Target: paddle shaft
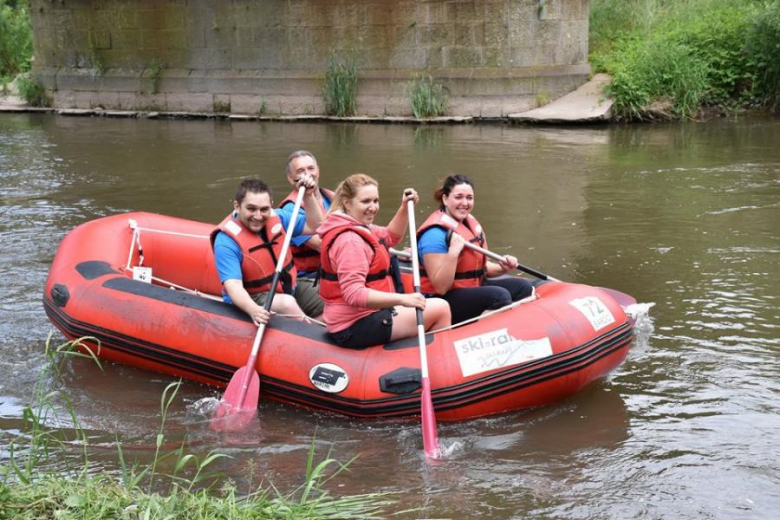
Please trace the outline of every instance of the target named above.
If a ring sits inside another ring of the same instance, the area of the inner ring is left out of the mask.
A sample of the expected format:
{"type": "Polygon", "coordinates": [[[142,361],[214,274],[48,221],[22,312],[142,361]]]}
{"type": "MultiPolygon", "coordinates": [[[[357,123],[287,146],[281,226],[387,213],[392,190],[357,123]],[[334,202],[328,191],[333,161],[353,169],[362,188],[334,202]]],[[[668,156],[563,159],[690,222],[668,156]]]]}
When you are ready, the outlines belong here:
{"type": "MultiPolygon", "coordinates": [[[[635,298],[629,295],[613,289],[604,287],[599,288],[605,291],[624,308],[637,303],[635,298]]],[[[536,277],[545,280],[560,282],[560,280],[518,263],[517,269],[536,277]]],[[[505,258],[502,256],[468,242],[464,245],[470,248],[500,262],[505,258]]],[[[410,259],[411,255],[404,251],[395,250],[391,248],[390,252],[395,255],[406,259],[410,259]]]]}
{"type": "MultiPolygon", "coordinates": [[[[426,346],[423,313],[418,307],[416,311],[417,329],[420,357],[422,386],[421,403],[421,415],[424,450],[427,458],[439,458],[441,454],[437,432],[436,420],[432,402],[432,398],[428,371],[427,350],[426,346]]],[[[416,229],[414,209],[414,201],[410,199],[407,203],[413,274],[413,284],[415,293],[421,293],[420,272],[417,250],[416,229]]]]}
{"type": "MultiPolygon", "coordinates": [[[[286,255],[289,248],[299,212],[306,189],[304,185],[299,188],[297,198],[290,219],[276,267],[272,280],[269,292],[264,304],[264,308],[267,312],[271,310],[272,305],[279,279],[284,268],[286,255]]],[[[255,336],[251,352],[246,365],[246,370],[241,385],[241,389],[237,403],[232,406],[239,408],[243,406],[252,375],[255,371],[255,366],[266,325],[264,322],[259,326],[255,336]]]]}
{"type": "MultiPolygon", "coordinates": [[[[620,305],[624,308],[637,303],[634,297],[611,288],[599,287],[602,290],[606,292],[620,305]]],[[[518,263],[517,269],[532,275],[538,278],[551,281],[560,282],[560,280],[518,263]]],[[[483,254],[497,261],[503,261],[504,257],[488,250],[466,241],[465,246],[483,254]]]]}
{"type": "MultiPolygon", "coordinates": [[[[465,241],[465,247],[467,247],[481,253],[490,258],[500,262],[504,260],[504,257],[474,244],[465,241]]],[[[532,268],[519,264],[518,265],[517,269],[532,275],[543,280],[560,281],[560,280],[540,272],[532,268]]],[[[391,248],[390,253],[402,258],[411,260],[412,255],[406,251],[402,251],[391,248]]]]}
{"type": "MultiPolygon", "coordinates": [[[[414,203],[411,199],[408,203],[408,215],[411,243],[411,259],[413,270],[413,288],[414,292],[421,293],[421,287],[419,263],[417,252],[417,245],[416,236],[414,233],[416,228],[414,210],[414,203]]],[[[428,377],[427,356],[424,334],[424,327],[423,314],[421,309],[417,308],[416,313],[418,332],[418,339],[420,342],[421,370],[423,379],[428,377]]]]}
{"type": "MultiPolygon", "coordinates": [[[[464,239],[465,247],[469,248],[499,262],[505,261],[505,257],[471,243],[464,239]]],[[[561,281],[557,279],[541,272],[518,263],[517,269],[531,275],[543,280],[556,281],[561,281]]]]}

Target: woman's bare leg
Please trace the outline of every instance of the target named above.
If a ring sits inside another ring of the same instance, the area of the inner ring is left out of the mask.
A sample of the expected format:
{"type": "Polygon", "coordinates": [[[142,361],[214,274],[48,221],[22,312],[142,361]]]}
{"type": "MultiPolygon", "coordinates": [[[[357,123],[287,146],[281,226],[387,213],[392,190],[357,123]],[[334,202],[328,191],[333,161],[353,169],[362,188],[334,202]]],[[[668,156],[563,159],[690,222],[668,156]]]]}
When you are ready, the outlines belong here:
{"type": "MultiPolygon", "coordinates": [[[[446,301],[438,298],[431,298],[426,301],[426,307],[423,313],[423,321],[425,330],[437,330],[451,325],[451,319],[449,306],[446,301]]],[[[394,308],[398,314],[393,319],[393,324],[391,336],[391,341],[398,339],[415,336],[417,332],[416,309],[408,307],[402,307],[398,306],[394,308]]]]}

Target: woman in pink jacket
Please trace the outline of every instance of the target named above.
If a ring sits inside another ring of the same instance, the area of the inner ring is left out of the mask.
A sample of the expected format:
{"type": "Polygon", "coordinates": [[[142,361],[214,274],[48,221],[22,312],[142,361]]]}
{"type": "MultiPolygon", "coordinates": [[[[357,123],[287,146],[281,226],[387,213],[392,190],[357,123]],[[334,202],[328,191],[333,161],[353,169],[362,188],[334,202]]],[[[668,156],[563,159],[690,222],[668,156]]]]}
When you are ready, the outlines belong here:
{"type": "Polygon", "coordinates": [[[361,349],[416,335],[416,308],[423,309],[425,330],[449,327],[451,319],[449,306],[444,300],[437,298],[426,299],[420,293],[400,294],[395,292],[390,271],[390,259],[389,248],[401,240],[408,224],[407,200],[418,201],[418,194],[412,189],[406,189],[399,209],[387,227],[373,225],[374,219],[379,210],[378,182],[364,174],[354,174],[343,181],[337,188],[328,217],[316,231],[322,239],[321,253],[320,294],[325,303],[323,318],[332,339],[342,347],[361,349]]]}

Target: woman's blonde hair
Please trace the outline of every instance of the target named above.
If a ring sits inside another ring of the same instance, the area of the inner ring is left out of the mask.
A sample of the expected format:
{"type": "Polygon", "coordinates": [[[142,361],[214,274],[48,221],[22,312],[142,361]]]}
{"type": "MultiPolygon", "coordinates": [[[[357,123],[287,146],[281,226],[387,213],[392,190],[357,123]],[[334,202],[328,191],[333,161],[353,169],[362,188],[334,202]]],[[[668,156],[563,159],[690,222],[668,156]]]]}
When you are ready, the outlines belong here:
{"type": "Polygon", "coordinates": [[[357,191],[363,186],[372,185],[378,187],[378,182],[368,175],[361,173],[357,173],[348,177],[341,182],[336,189],[332,203],[330,208],[330,212],[345,211],[344,202],[353,198],[357,195],[357,191]]]}

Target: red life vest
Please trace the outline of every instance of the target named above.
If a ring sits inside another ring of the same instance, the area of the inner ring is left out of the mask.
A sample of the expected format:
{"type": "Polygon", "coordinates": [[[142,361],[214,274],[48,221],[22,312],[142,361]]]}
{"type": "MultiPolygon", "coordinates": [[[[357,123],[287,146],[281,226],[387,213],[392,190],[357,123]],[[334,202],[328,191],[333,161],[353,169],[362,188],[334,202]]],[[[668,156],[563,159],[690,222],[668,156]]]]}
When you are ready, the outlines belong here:
{"type": "MultiPolygon", "coordinates": [[[[251,294],[255,294],[270,291],[270,287],[286,233],[279,217],[274,214],[269,217],[264,228],[264,236],[269,239],[264,241],[260,233],[254,233],[243,225],[231,212],[211,234],[212,250],[216,236],[220,230],[237,243],[242,253],[242,262],[241,266],[243,287],[251,294]]],[[[276,290],[290,294],[295,285],[297,273],[288,248],[284,265],[276,290]]]]}
{"type": "Polygon", "coordinates": [[[332,244],[337,237],[345,232],[351,231],[356,233],[364,239],[371,247],[374,253],[366,278],[366,287],[385,292],[394,292],[395,290],[390,271],[390,256],[388,248],[372,233],[368,227],[355,223],[344,222],[344,224],[330,229],[322,238],[322,244],[320,254],[320,296],[325,302],[334,303],[345,303],[338,279],[338,275],[332,267],[328,253],[332,244]]]}
{"type": "MultiPolygon", "coordinates": [[[[459,222],[440,209],[432,213],[416,231],[418,241],[425,231],[433,227],[438,227],[455,232],[471,243],[487,248],[485,236],[479,223],[473,216],[469,215],[464,222],[459,222]]],[[[464,248],[458,258],[454,279],[451,289],[457,289],[481,286],[486,274],[486,267],[487,257],[471,249],[464,248]]],[[[421,279],[421,289],[423,293],[435,294],[436,292],[422,264],[420,271],[421,279]]]]}
{"type": "MultiPolygon", "coordinates": [[[[310,247],[306,243],[300,246],[296,246],[291,243],[290,246],[294,263],[296,268],[299,272],[316,272],[320,265],[320,252],[310,247]]],[[[278,206],[280,209],[289,203],[295,204],[297,197],[298,190],[293,190],[278,206]]],[[[320,188],[321,195],[331,203],[335,193],[325,188],[320,188]]],[[[321,208],[323,213],[328,212],[323,203],[321,203],[321,208]]]]}

